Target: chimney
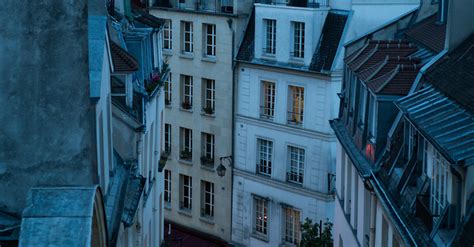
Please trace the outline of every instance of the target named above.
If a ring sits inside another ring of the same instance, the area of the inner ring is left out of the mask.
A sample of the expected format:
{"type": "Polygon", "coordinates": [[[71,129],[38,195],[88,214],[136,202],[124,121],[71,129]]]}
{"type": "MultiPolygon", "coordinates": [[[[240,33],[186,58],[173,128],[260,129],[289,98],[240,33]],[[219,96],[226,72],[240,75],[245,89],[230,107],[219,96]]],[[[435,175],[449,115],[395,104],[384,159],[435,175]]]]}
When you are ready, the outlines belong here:
{"type": "Polygon", "coordinates": [[[474,7],[474,0],[441,0],[440,4],[448,7],[443,9],[445,10],[447,15],[446,22],[447,20],[447,25],[445,45],[445,49],[452,50],[456,48],[459,44],[474,32],[474,17],[473,13],[474,7]]]}

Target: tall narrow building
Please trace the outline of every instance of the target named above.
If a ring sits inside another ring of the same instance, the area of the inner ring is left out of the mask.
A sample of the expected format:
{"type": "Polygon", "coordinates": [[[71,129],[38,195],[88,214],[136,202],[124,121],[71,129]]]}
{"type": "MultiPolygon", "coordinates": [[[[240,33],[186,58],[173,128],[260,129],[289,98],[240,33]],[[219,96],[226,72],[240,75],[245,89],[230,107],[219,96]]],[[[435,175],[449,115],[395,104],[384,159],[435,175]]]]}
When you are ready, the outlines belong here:
{"type": "Polygon", "coordinates": [[[174,226],[190,228],[206,236],[226,242],[230,240],[231,230],[231,213],[232,173],[230,168],[232,164],[233,80],[233,58],[236,53],[236,47],[240,42],[250,11],[252,1],[247,0],[211,1],[190,0],[182,1],[157,0],[152,2],[150,13],[166,20],[164,30],[163,53],[171,69],[166,88],[165,148],[170,156],[165,172],[165,219],[174,226]],[[216,169],[222,162],[227,171],[221,178],[216,169]]]}
{"type": "Polygon", "coordinates": [[[342,77],[342,58],[344,42],[398,16],[411,12],[417,7],[418,1],[387,1],[382,4],[378,1],[319,1],[257,1],[236,59],[237,64],[236,107],[234,143],[235,156],[234,163],[232,230],[232,240],[235,244],[245,246],[294,246],[299,244],[301,239],[301,225],[307,217],[314,223],[334,222],[334,191],[336,138],[327,121],[337,115],[339,98],[334,96],[340,89],[342,77]],[[385,13],[371,15],[366,13],[385,13]]]}

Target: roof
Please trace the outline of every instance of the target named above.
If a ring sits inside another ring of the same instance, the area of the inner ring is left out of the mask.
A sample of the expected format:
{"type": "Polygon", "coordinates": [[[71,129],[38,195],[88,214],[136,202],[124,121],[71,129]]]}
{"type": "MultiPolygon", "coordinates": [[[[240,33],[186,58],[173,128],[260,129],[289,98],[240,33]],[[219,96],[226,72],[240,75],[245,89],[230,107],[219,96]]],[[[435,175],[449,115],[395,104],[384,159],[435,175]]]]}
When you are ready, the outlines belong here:
{"type": "Polygon", "coordinates": [[[138,63],[133,56],[124,49],[120,47],[121,46],[112,41],[110,41],[109,40],[112,59],[114,70],[114,72],[130,72],[137,71],[139,67],[138,63]]]}
{"type": "Polygon", "coordinates": [[[133,11],[135,15],[134,20],[135,20],[149,27],[160,29],[165,24],[165,20],[154,16],[145,12],[133,10],[135,11],[133,11]]]}
{"type": "Polygon", "coordinates": [[[429,48],[438,53],[444,49],[446,32],[446,24],[437,24],[437,14],[434,14],[417,23],[408,29],[405,34],[409,39],[418,43],[428,48],[429,48]]]}
{"type": "Polygon", "coordinates": [[[140,175],[138,176],[133,175],[135,174],[131,174],[128,182],[124,208],[122,215],[122,221],[126,227],[133,225],[136,212],[137,212],[138,206],[144,187],[146,180],[147,179],[140,175]]]}
{"type": "Polygon", "coordinates": [[[455,101],[467,110],[474,114],[474,34],[473,34],[462,43],[454,50],[439,60],[439,62],[430,67],[426,73],[426,77],[431,84],[432,84],[451,99],[455,101]]]}
{"type": "Polygon", "coordinates": [[[425,137],[452,163],[460,163],[464,162],[465,165],[474,165],[474,115],[464,110],[463,107],[453,100],[447,97],[440,91],[433,86],[429,86],[424,89],[401,99],[396,104],[405,114],[406,116],[425,137]]]}
{"type": "Polygon", "coordinates": [[[104,59],[104,55],[106,42],[106,24],[107,18],[104,16],[88,16],[88,50],[89,68],[90,90],[90,97],[97,100],[100,96],[100,91],[102,80],[102,71],[104,59]]]}
{"type": "Polygon", "coordinates": [[[392,56],[387,55],[384,59],[373,65],[363,69],[357,74],[360,80],[367,81],[376,78],[385,74],[394,69],[400,65],[415,65],[420,64],[421,60],[417,58],[408,57],[392,56]]]}
{"type": "Polygon", "coordinates": [[[94,209],[96,205],[97,198],[103,198],[97,187],[46,187],[44,188],[32,188],[28,195],[28,205],[24,210],[21,225],[20,246],[91,246],[93,231],[93,218],[96,212],[94,209]]]}
{"type": "Polygon", "coordinates": [[[407,95],[418,73],[420,66],[413,64],[398,64],[393,70],[389,71],[383,75],[370,81],[366,82],[367,87],[374,93],[378,94],[401,95],[407,95]]]}
{"type": "Polygon", "coordinates": [[[309,70],[314,71],[330,71],[335,57],[338,49],[348,16],[346,15],[329,12],[326,18],[322,31],[321,36],[318,47],[313,55],[309,70]]]}
{"type": "Polygon", "coordinates": [[[329,12],[325,20],[320,39],[318,45],[313,54],[311,63],[310,63],[309,67],[302,66],[298,64],[293,64],[262,59],[256,60],[254,57],[255,29],[255,8],[251,15],[241,44],[236,59],[238,61],[280,67],[298,70],[311,71],[315,72],[326,73],[331,70],[336,54],[340,46],[339,45],[348,18],[347,14],[342,14],[341,11],[336,12],[329,12]]]}

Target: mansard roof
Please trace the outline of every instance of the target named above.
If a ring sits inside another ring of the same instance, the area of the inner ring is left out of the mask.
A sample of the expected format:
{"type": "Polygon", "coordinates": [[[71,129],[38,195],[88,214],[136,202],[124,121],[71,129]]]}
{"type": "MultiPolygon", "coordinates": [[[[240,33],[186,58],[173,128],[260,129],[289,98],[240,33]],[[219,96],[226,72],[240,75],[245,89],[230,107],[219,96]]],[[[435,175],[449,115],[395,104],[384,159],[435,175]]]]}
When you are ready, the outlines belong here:
{"type": "Polygon", "coordinates": [[[112,41],[109,41],[110,46],[111,54],[114,70],[114,72],[130,72],[137,71],[139,67],[138,63],[133,56],[124,49],[120,47],[121,46],[112,41]]]}
{"type": "Polygon", "coordinates": [[[441,24],[437,22],[437,14],[433,14],[433,15],[423,20],[416,24],[406,31],[405,35],[411,40],[438,53],[442,51],[444,48],[446,32],[446,24],[441,24]]]}
{"type": "Polygon", "coordinates": [[[383,75],[375,79],[366,82],[367,87],[374,93],[378,94],[401,95],[407,95],[418,73],[420,66],[413,64],[398,64],[394,69],[389,71],[383,75]]]}

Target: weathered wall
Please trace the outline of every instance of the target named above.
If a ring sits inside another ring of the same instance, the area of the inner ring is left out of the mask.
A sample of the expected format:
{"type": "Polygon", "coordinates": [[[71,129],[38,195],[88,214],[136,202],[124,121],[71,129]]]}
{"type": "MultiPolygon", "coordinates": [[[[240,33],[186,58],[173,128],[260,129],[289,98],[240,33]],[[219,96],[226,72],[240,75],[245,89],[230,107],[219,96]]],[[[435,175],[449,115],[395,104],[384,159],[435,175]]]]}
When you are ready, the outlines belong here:
{"type": "Polygon", "coordinates": [[[87,1],[57,0],[27,1],[4,0],[0,9],[0,78],[0,167],[0,209],[19,214],[23,209],[28,189],[33,186],[44,185],[89,185],[97,183],[96,170],[96,154],[94,122],[94,106],[89,100],[87,20],[87,1]]]}

